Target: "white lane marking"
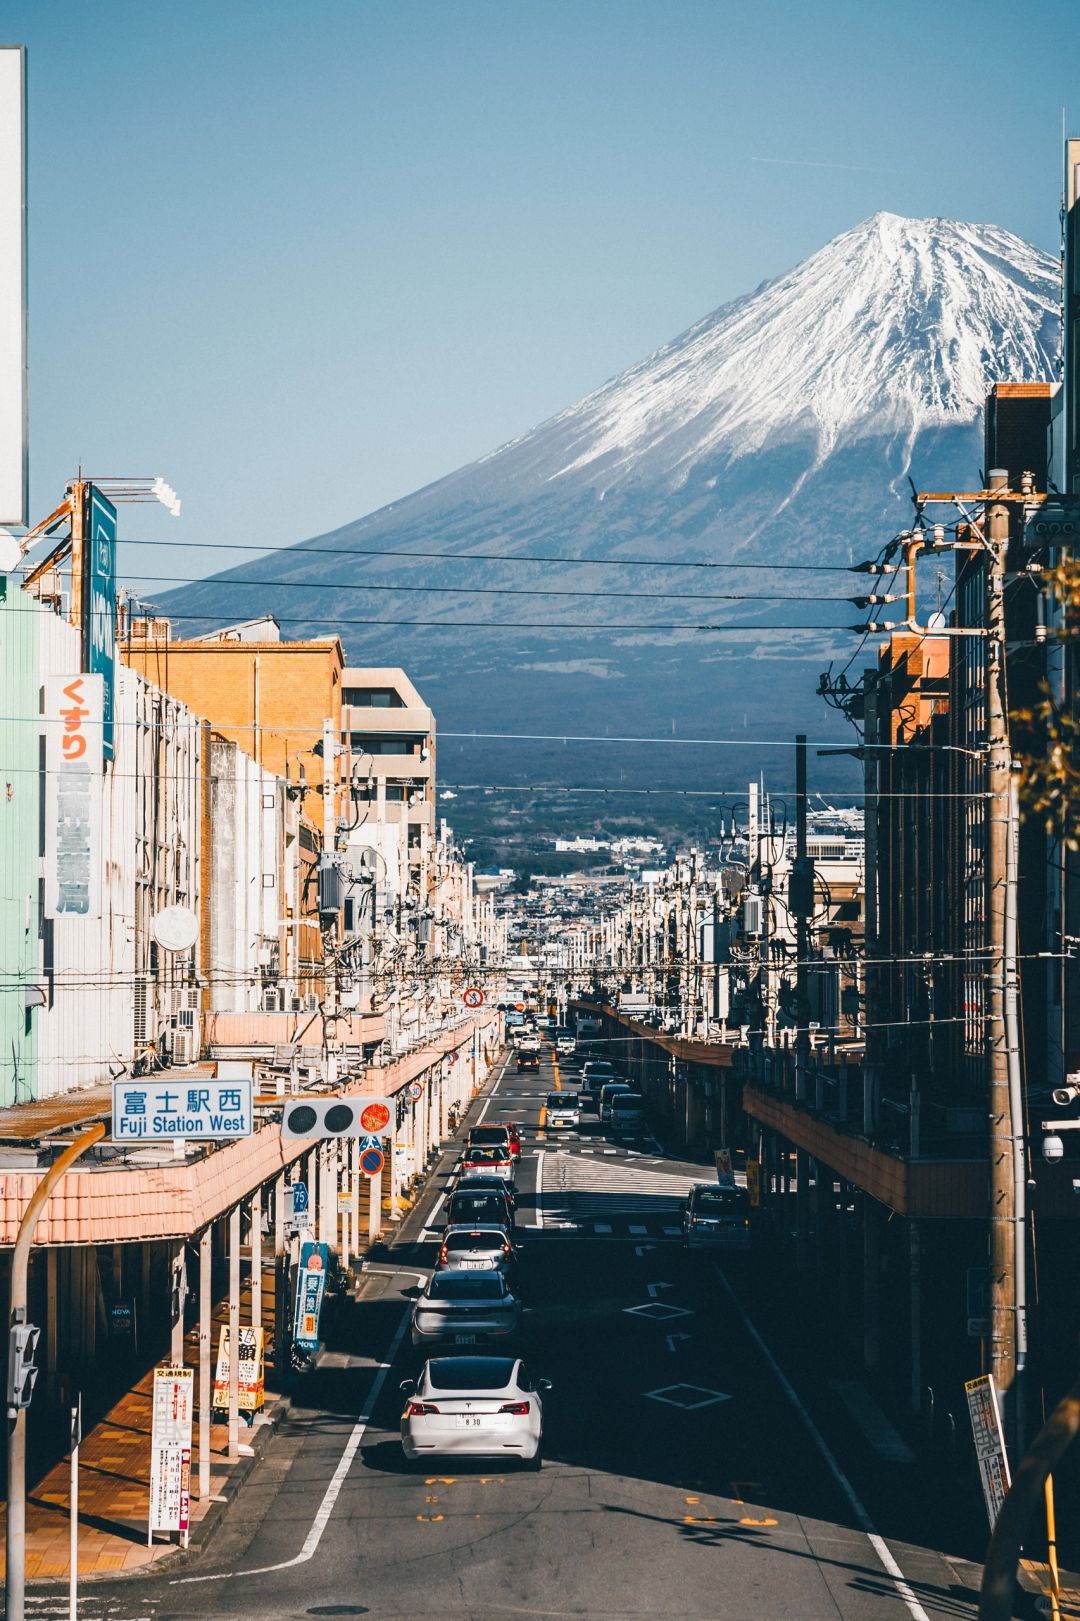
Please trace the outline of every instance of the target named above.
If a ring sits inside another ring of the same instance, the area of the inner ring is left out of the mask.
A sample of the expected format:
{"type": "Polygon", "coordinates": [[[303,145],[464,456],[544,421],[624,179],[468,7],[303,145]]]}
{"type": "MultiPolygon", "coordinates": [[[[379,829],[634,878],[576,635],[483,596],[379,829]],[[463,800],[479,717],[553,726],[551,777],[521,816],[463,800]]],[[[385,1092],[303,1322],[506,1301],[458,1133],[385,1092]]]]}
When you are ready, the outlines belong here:
{"type": "Polygon", "coordinates": [[[493,1100],[496,1092],[506,1074],[506,1060],[504,1060],[502,1069],[493,1084],[489,1095],[485,1102],[481,1111],[477,1118],[476,1124],[478,1125],[482,1123],[493,1100]]]}
{"type": "Polygon", "coordinates": [[[631,1224],[628,1229],[629,1233],[633,1235],[642,1235],[647,1234],[648,1230],[647,1226],[631,1224]]]}
{"type": "Polygon", "coordinates": [[[535,1215],[535,1223],[537,1227],[542,1229],[544,1225],[543,1196],[543,1181],[545,1150],[538,1150],[536,1156],[537,1160],[535,1186],[535,1198],[536,1202],[535,1215]]]}
{"type": "Polygon", "coordinates": [[[606,1148],[601,1151],[605,1155],[614,1155],[619,1151],[615,1148],[606,1148]]]}
{"type": "Polygon", "coordinates": [[[672,1236],[677,1237],[682,1236],[682,1228],[670,1226],[663,1226],[662,1231],[665,1236],[672,1236]]]}
{"type": "Polygon", "coordinates": [[[803,1403],[761,1335],[753,1323],[721,1270],[718,1266],[714,1274],[736,1308],[750,1335],[765,1359],[779,1384],[800,1417],[808,1433],[847,1500],[856,1518],[914,1621],[929,1621],[927,1614],[919,1602],[886,1542],[877,1532],[868,1512],[803,1403]]]}
{"type": "MultiPolygon", "coordinates": [[[[403,1314],[383,1362],[372,1384],[364,1412],[359,1415],[323,1497],[300,1552],[291,1559],[266,1566],[233,1572],[227,1571],[214,1574],[170,1579],[169,1586],[199,1583],[275,1572],[297,1566],[312,1559],[318,1548],[343,1485],[371,1420],[388,1373],[392,1367],[411,1319],[412,1307],[408,1306],[403,1314]]],[[[428,1281],[422,1273],[408,1273],[421,1287],[428,1281]]]]}
{"type": "Polygon", "coordinates": [[[606,1234],[613,1232],[612,1226],[608,1224],[596,1223],[594,1226],[594,1231],[599,1234],[601,1233],[606,1234]]]}

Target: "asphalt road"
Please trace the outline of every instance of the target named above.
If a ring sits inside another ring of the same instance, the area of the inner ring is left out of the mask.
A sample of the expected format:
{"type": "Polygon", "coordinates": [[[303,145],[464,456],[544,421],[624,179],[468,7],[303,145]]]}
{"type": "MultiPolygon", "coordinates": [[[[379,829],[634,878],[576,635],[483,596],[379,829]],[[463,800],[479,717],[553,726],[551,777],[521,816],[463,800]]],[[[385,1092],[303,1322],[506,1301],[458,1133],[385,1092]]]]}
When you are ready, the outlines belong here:
{"type": "MultiPolygon", "coordinates": [[[[916,1468],[889,1461],[815,1399],[828,1380],[785,1319],[761,1255],[710,1258],[682,1251],[677,1215],[686,1186],[705,1173],[666,1157],[645,1134],[616,1143],[590,1113],[577,1134],[541,1130],[541,1104],[556,1080],[547,1054],[539,1075],[501,1066],[466,1122],[516,1120],[524,1127],[518,1203],[526,1316],[522,1347],[534,1373],[554,1381],[546,1406],[545,1464],[540,1475],[461,1461],[420,1473],[405,1466],[398,1443],[399,1381],[418,1369],[406,1335],[411,1291],[433,1264],[439,1205],[455,1155],[447,1153],[422,1200],[366,1276],[358,1303],[346,1309],[330,1347],[298,1390],[294,1410],[206,1550],[152,1578],[88,1590],[82,1614],[90,1621],[132,1621],[136,1618],[352,1616],[483,1618],[645,1617],[819,1621],[933,1621],[976,1614],[969,1570],[933,1546],[936,1517],[916,1468]]],[[[67,1614],[60,1598],[36,1589],[28,1601],[31,1618],[67,1614]]]]}

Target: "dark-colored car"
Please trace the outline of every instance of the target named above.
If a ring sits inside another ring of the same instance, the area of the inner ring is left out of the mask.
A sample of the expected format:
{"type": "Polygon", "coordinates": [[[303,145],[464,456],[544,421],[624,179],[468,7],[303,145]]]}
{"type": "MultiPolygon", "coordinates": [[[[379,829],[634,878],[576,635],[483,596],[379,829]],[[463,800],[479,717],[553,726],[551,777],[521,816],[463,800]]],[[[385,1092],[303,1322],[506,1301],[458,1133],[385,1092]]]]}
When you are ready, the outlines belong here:
{"type": "Polygon", "coordinates": [[[684,1241],[687,1248],[748,1248],[751,1240],[751,1206],[747,1190],[734,1184],[699,1183],[690,1190],[683,1216],[684,1241]]]}
{"type": "Polygon", "coordinates": [[[516,1192],[513,1184],[501,1176],[478,1174],[474,1174],[456,1183],[455,1191],[467,1189],[470,1193],[486,1191],[498,1194],[505,1199],[512,1216],[516,1213],[516,1192]]]}
{"type": "Polygon", "coordinates": [[[473,1227],[484,1224],[498,1223],[511,1230],[514,1219],[514,1213],[505,1194],[487,1189],[476,1190],[467,1182],[450,1197],[447,1208],[446,1225],[450,1227],[464,1226],[473,1227]]]}
{"type": "Polygon", "coordinates": [[[538,1071],[540,1067],[540,1053],[520,1052],[517,1059],[517,1071],[530,1070],[534,1070],[538,1071]]]}

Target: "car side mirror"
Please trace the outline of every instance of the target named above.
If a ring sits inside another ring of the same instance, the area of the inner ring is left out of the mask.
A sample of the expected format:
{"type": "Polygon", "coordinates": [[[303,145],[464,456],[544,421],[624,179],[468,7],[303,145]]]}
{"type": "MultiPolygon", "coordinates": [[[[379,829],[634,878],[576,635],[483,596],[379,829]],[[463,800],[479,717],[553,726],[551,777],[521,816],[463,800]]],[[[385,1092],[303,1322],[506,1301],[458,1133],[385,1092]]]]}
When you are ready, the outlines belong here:
{"type": "Polygon", "coordinates": [[[544,1393],[551,1391],[553,1387],[551,1379],[542,1378],[537,1381],[537,1391],[544,1393]]]}
{"type": "Polygon", "coordinates": [[[412,1394],[416,1388],[416,1381],[411,1379],[406,1379],[400,1383],[399,1388],[403,1393],[412,1394]]]}

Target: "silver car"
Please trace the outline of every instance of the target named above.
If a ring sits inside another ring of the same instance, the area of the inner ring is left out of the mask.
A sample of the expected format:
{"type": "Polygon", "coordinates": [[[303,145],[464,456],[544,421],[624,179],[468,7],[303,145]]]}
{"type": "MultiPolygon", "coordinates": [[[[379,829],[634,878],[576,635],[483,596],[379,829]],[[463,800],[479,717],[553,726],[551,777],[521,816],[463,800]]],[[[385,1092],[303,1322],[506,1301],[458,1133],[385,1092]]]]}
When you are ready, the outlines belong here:
{"type": "Polygon", "coordinates": [[[576,1127],[580,1124],[580,1102],[577,1092],[554,1092],[548,1094],[545,1106],[546,1123],[549,1128],[576,1127]]]}
{"type": "Polygon", "coordinates": [[[470,1346],[492,1339],[509,1340],[519,1331],[522,1308],[500,1272],[474,1272],[452,1269],[434,1274],[413,1310],[411,1333],[413,1346],[444,1344],[470,1346]]]}
{"type": "Polygon", "coordinates": [[[502,1273],[509,1281],[516,1272],[517,1258],[509,1233],[504,1226],[493,1224],[478,1224],[472,1227],[452,1227],[445,1230],[438,1258],[437,1271],[452,1270],[476,1273],[502,1273]]]}
{"type": "Polygon", "coordinates": [[[520,1458],[527,1467],[538,1471],[542,1465],[543,1411],[541,1395],[551,1388],[548,1380],[533,1381],[520,1359],[492,1356],[463,1356],[428,1360],[418,1381],[405,1380],[400,1387],[407,1397],[401,1419],[402,1450],[408,1460],[441,1455],[520,1458]]]}
{"type": "Polygon", "coordinates": [[[642,1096],[629,1090],[620,1090],[613,1095],[609,1102],[607,1118],[614,1128],[637,1126],[643,1121],[644,1106],[642,1096]]]}

